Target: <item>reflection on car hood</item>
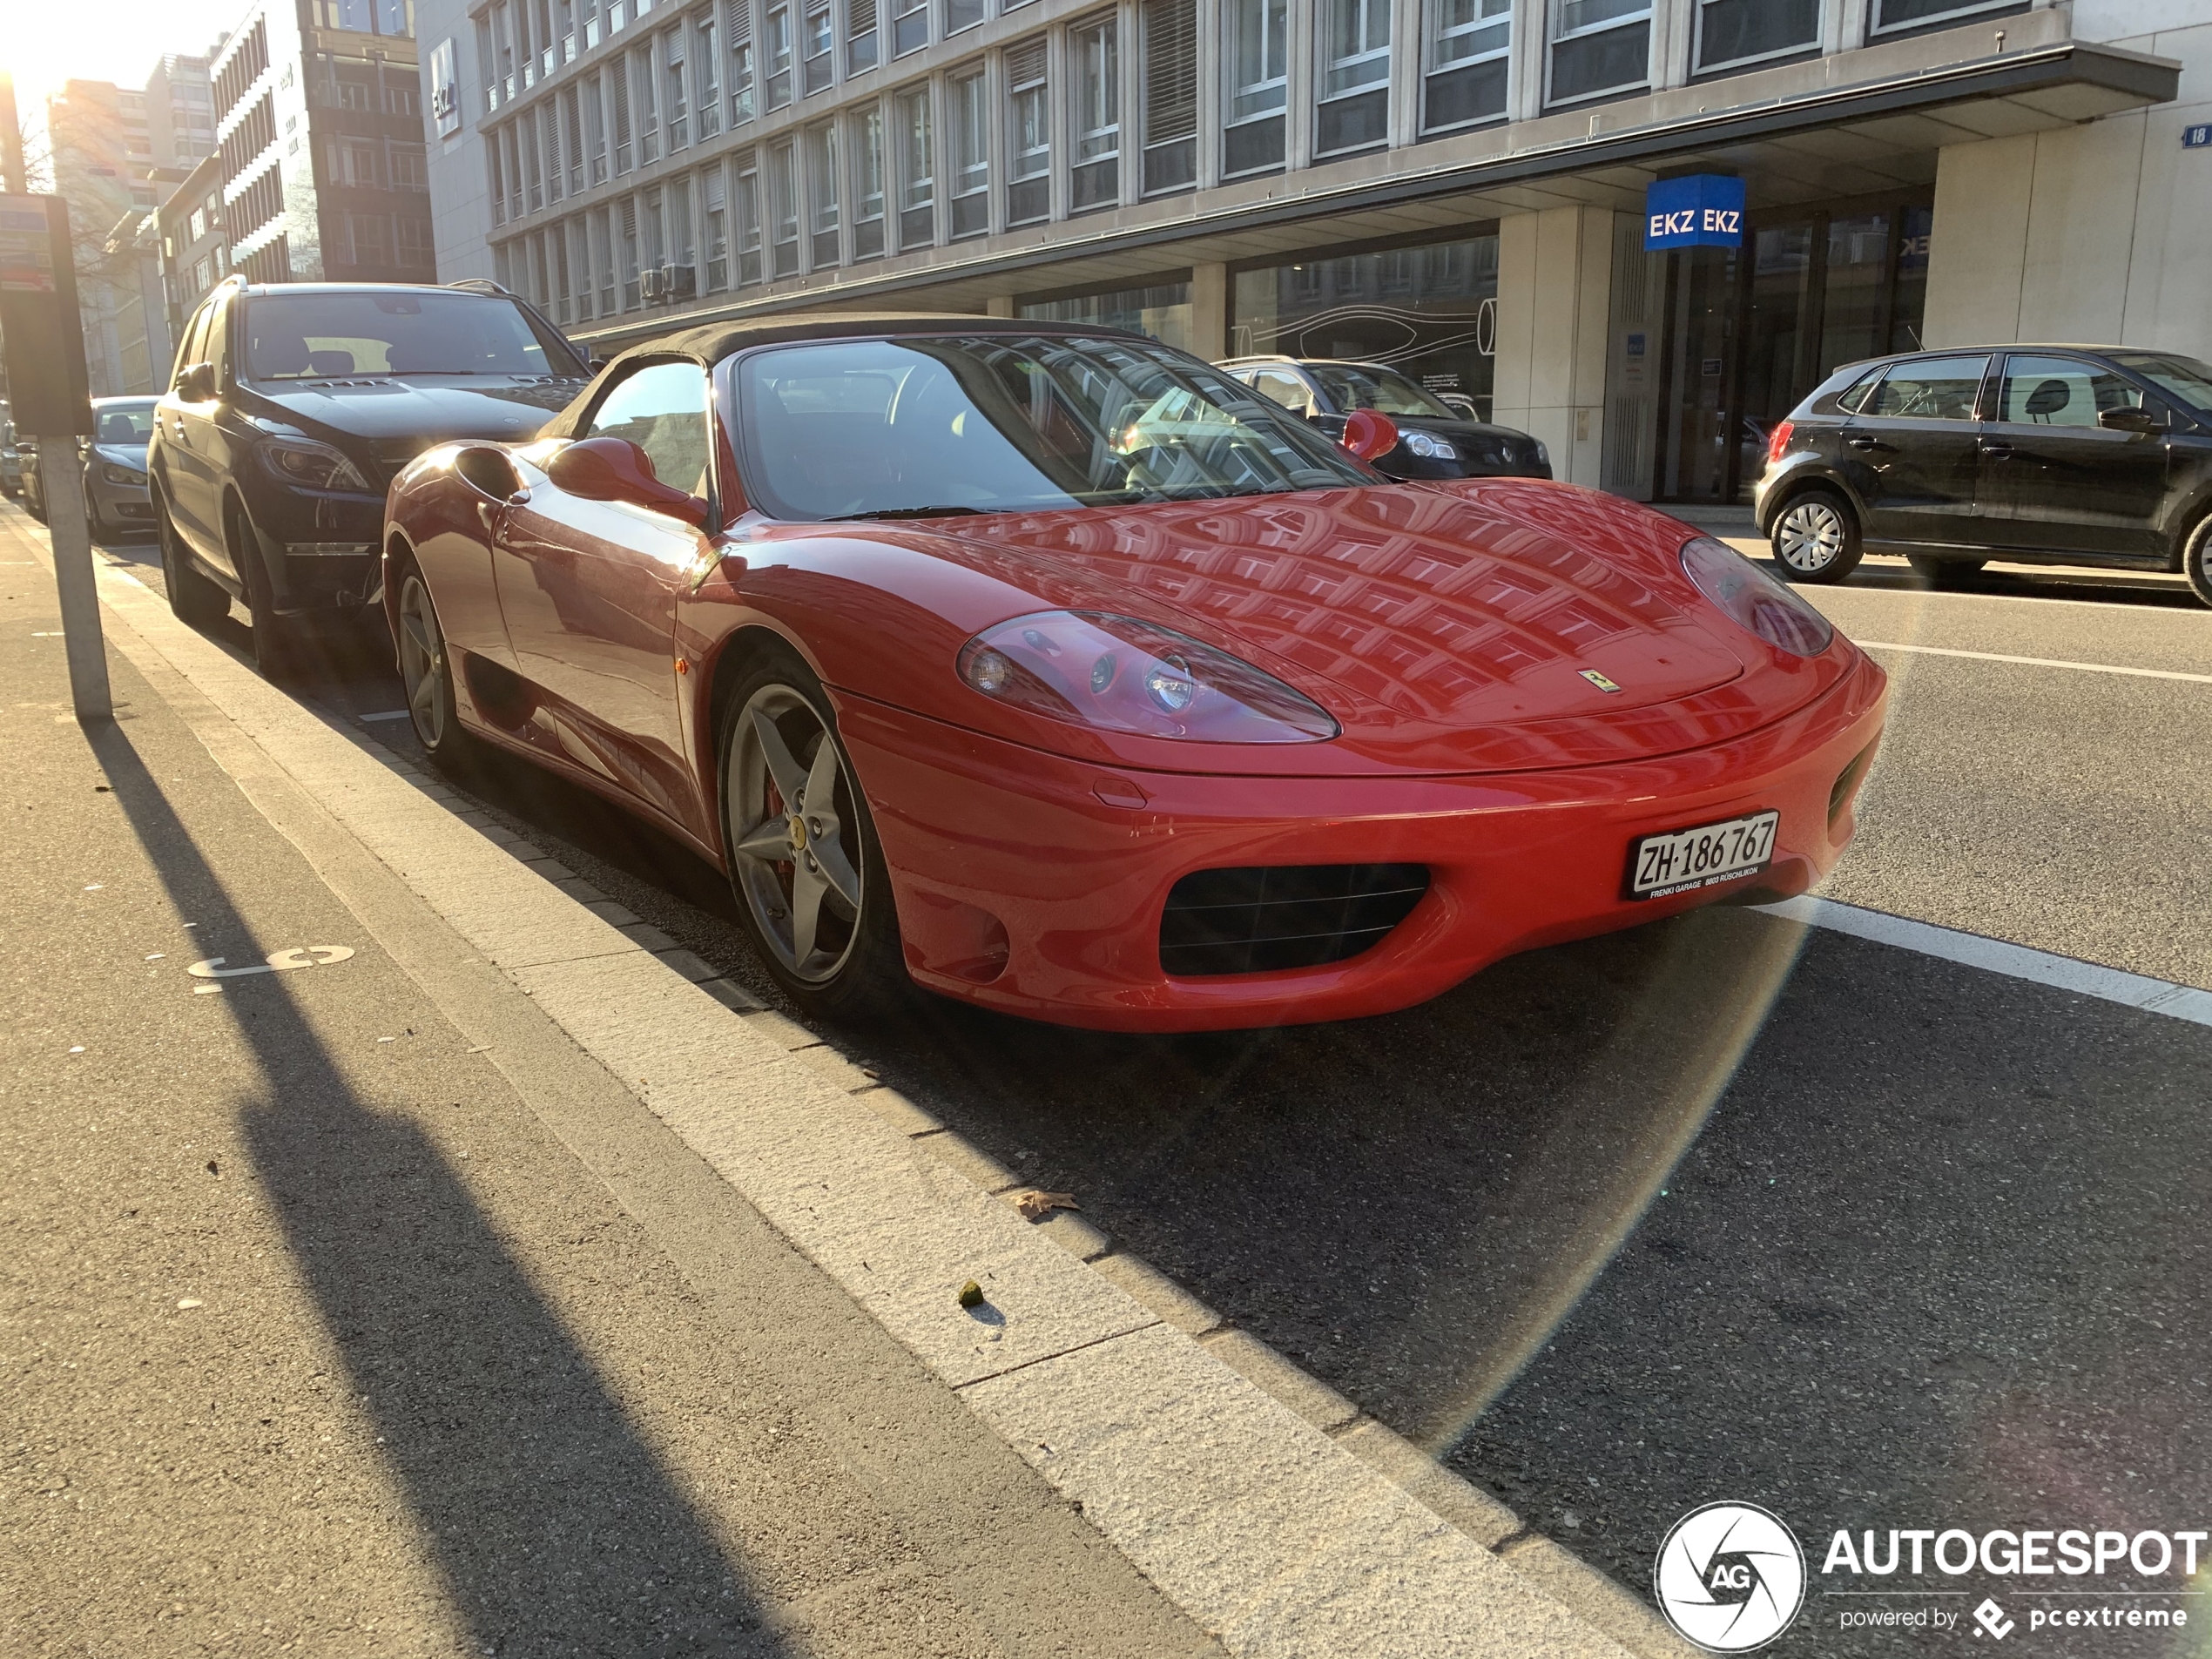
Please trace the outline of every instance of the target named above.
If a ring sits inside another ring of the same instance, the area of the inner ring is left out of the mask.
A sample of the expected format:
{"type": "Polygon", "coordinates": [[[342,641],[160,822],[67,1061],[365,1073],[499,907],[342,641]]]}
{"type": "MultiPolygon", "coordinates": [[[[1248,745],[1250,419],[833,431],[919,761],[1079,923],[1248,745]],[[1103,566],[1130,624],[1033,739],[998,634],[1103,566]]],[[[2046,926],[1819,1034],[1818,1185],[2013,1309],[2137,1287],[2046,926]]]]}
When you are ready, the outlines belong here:
{"type": "Polygon", "coordinates": [[[104,460],[144,471],[147,465],[147,446],[143,443],[130,445],[103,443],[93,446],[93,453],[104,460]]]}
{"type": "Polygon", "coordinates": [[[1400,428],[1415,429],[1463,442],[1485,441],[1494,444],[1514,445],[1531,442],[1530,435],[1519,429],[1492,423],[1463,419],[1413,415],[1388,417],[1400,428]]]}
{"type": "Polygon", "coordinates": [[[474,438],[524,442],[575,397],[579,383],[574,380],[520,376],[411,376],[407,379],[366,376],[339,381],[257,381],[245,388],[255,401],[326,430],[371,440],[474,438]]]}

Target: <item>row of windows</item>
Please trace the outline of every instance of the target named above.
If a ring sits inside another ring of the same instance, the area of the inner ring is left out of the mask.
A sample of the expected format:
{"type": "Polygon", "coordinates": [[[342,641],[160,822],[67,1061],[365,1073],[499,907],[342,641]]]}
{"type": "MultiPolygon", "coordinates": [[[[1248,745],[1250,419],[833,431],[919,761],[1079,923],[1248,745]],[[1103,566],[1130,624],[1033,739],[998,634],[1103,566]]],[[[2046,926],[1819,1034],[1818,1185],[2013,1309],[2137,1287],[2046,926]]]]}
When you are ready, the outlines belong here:
{"type": "Polygon", "coordinates": [[[234,108],[269,64],[266,19],[259,19],[213,80],[216,108],[226,112],[234,108]]]}
{"type": "Polygon", "coordinates": [[[435,267],[431,221],[426,217],[362,212],[325,214],[324,264],[351,266],[359,275],[395,271],[421,273],[435,267]]]}
{"type": "Polygon", "coordinates": [[[322,176],[329,184],[360,188],[385,188],[411,191],[428,191],[425,149],[420,145],[383,139],[346,137],[325,140],[322,176]]]}
{"type": "Polygon", "coordinates": [[[233,183],[278,138],[271,94],[265,91],[247,113],[221,141],[220,151],[226,185],[233,183]]]}
{"type": "Polygon", "coordinates": [[[415,31],[413,0],[314,0],[314,13],[315,27],[387,36],[412,37],[415,31]]]}

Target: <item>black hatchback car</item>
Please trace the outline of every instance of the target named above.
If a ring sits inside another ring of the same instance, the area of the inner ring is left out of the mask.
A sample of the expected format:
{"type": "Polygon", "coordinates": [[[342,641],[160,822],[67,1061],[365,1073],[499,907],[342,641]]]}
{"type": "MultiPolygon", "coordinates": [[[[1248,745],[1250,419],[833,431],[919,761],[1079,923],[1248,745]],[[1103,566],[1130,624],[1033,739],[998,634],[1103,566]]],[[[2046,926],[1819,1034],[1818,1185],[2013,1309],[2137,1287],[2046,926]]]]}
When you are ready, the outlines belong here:
{"type": "Polygon", "coordinates": [[[1848,366],[1834,374],[1772,432],[1755,496],[1757,521],[1784,570],[1799,582],[1839,581],[1868,550],[1902,554],[1934,585],[1955,581],[1993,559],[2186,572],[2197,597],[2212,605],[2212,367],[2172,354],[2114,347],[2019,345],[1923,353],[1848,366]]]}
{"type": "Polygon", "coordinates": [[[1352,410],[1371,408],[1389,417],[1400,431],[1399,443],[1372,464],[1388,476],[1404,480],[1494,476],[1552,477],[1548,454],[1541,441],[1516,429],[1476,420],[1450,406],[1399,371],[1379,363],[1246,355],[1227,360],[1217,366],[1272,401],[1303,415],[1332,437],[1339,437],[1352,410]]]}
{"type": "Polygon", "coordinates": [[[301,625],[315,615],[361,613],[377,596],[385,495],[391,478],[425,448],[455,438],[524,442],[572,399],[588,374],[585,364],[563,334],[526,303],[490,286],[252,285],[235,276],[217,286],[185,327],[172,385],[159,399],[146,464],[169,599],[179,617],[200,624],[222,616],[234,596],[248,605],[257,660],[272,675],[293,666],[301,625]]]}

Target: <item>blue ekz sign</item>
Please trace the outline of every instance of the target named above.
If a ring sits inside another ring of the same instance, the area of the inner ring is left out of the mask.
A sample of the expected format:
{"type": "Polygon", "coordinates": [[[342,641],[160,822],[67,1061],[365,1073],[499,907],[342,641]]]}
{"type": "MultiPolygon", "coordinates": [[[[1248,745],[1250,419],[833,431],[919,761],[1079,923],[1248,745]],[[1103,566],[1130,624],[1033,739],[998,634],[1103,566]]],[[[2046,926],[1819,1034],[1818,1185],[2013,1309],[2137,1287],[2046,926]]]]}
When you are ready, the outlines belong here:
{"type": "Polygon", "coordinates": [[[1649,250],[1710,246],[1734,247],[1742,244],[1746,187],[1743,178],[1700,174],[1656,181],[1647,186],[1644,246],[1649,250]]]}

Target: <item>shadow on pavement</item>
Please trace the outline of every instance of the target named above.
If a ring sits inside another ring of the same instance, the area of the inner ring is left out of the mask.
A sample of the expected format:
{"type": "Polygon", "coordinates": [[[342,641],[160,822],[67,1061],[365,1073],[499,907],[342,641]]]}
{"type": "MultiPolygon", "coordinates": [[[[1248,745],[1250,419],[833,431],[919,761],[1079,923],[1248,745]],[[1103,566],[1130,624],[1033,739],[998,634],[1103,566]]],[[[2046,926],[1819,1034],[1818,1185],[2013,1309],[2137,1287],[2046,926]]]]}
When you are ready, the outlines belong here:
{"type": "MultiPolygon", "coordinates": [[[[237,1027],[260,1065],[267,1096],[245,1110],[245,1139],[310,1291],[463,1617],[485,1653],[779,1654],[783,1644],[757,1629],[758,1602],[696,1511],[435,1144],[406,1118],[371,1109],[355,1094],[279,976],[230,987],[237,1027]]],[[[147,854],[181,913],[206,919],[199,938],[241,962],[263,949],[121,727],[88,726],[87,738],[147,854]]]]}

